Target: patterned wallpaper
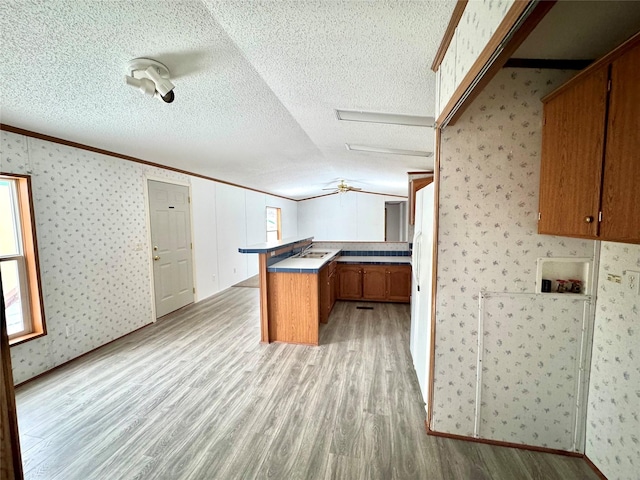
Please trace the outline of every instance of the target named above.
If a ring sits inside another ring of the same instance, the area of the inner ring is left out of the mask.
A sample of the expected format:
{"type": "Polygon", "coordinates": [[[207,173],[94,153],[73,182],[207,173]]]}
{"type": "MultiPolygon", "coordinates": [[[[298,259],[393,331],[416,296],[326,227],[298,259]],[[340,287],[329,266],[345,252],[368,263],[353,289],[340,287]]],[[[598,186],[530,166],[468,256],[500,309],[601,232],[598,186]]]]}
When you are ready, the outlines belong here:
{"type": "Polygon", "coordinates": [[[479,437],[570,451],[576,450],[575,439],[576,403],[580,395],[579,368],[583,345],[582,329],[589,302],[587,298],[568,295],[551,297],[543,294],[501,294],[485,293],[482,297],[482,379],[481,384],[479,437]]]}
{"type": "Polygon", "coordinates": [[[146,252],[147,232],[144,193],[144,175],[186,181],[186,176],[98,154],[2,131],[0,170],[7,173],[31,173],[43,293],[48,336],[11,348],[14,380],[18,383],[153,321],[150,282],[150,260],[146,252]],[[66,337],[66,325],[75,327],[74,336],[66,337]]]}
{"type": "Polygon", "coordinates": [[[567,72],[514,69],[503,69],[484,90],[455,125],[445,129],[442,135],[438,253],[438,281],[434,399],[432,428],[438,431],[472,436],[474,429],[479,294],[481,290],[497,292],[534,292],[537,257],[593,257],[594,241],[537,235],[537,218],[542,105],[539,99],[568,78],[567,72]]]}
{"type": "Polygon", "coordinates": [[[609,273],[622,276],[626,270],[640,271],[640,245],[623,244],[603,242],[601,250],[598,291],[587,418],[586,454],[610,480],[637,479],[640,466],[640,296],[631,293],[622,285],[605,280],[609,273]]]}
{"type": "Polygon", "coordinates": [[[439,91],[438,114],[442,110],[489,41],[508,11],[513,4],[515,0],[474,0],[467,3],[453,38],[439,69],[439,91]]]}

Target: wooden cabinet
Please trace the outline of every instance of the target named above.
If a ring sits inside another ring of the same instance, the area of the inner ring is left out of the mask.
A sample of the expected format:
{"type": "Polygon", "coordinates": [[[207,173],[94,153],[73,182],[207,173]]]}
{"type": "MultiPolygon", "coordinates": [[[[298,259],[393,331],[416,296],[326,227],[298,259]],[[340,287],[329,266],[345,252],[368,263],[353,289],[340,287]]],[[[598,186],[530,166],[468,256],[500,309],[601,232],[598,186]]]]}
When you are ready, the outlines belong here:
{"type": "Polygon", "coordinates": [[[362,297],[364,300],[377,301],[386,301],[387,297],[386,267],[373,265],[371,266],[363,265],[362,272],[362,297]]]}
{"type": "Polygon", "coordinates": [[[580,74],[544,99],[544,111],[538,233],[635,243],[640,243],[640,163],[637,153],[640,149],[640,129],[637,122],[640,116],[640,55],[640,36],[631,41],[580,74]]]}
{"type": "Polygon", "coordinates": [[[355,299],[362,299],[362,265],[338,265],[338,298],[342,300],[355,299]]]}
{"type": "Polygon", "coordinates": [[[612,87],[609,99],[609,110],[607,122],[606,153],[604,168],[602,203],[602,218],[600,236],[604,239],[611,239],[626,242],[640,243],[640,41],[632,50],[611,63],[611,79],[612,87]]]}
{"type": "Polygon", "coordinates": [[[386,266],[387,296],[388,301],[409,303],[411,295],[411,267],[406,265],[401,265],[397,266],[386,266]]]}
{"type": "Polygon", "coordinates": [[[356,265],[340,264],[338,268],[338,300],[353,300],[376,301],[409,303],[411,292],[411,265],[356,265]]]}

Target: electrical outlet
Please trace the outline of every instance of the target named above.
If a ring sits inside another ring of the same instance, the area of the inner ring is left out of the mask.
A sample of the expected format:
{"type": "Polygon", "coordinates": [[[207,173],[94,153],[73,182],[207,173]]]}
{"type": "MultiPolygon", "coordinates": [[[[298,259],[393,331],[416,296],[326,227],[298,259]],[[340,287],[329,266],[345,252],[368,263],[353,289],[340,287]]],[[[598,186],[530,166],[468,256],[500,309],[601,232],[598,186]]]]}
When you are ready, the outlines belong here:
{"type": "Polygon", "coordinates": [[[607,279],[608,281],[620,284],[622,279],[621,278],[619,275],[609,274],[607,274],[607,279]]]}
{"type": "Polygon", "coordinates": [[[640,295],[640,272],[630,271],[625,271],[626,281],[626,287],[632,294],[636,295],[640,295]]]}
{"type": "Polygon", "coordinates": [[[73,325],[67,325],[66,328],[66,336],[67,338],[73,336],[75,333],[75,326],[73,325]]]}

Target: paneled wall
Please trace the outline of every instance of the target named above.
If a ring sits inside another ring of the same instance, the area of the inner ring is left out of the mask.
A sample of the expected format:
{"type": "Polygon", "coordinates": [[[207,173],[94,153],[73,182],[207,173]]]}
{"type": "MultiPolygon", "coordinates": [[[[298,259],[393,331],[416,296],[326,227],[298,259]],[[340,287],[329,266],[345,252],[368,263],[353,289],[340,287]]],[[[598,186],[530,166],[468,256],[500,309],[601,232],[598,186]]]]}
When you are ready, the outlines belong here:
{"type": "Polygon", "coordinates": [[[618,284],[607,280],[608,273],[621,276],[628,270],[640,272],[640,245],[603,242],[601,250],[598,291],[587,418],[586,454],[609,479],[630,480],[638,478],[638,468],[640,464],[640,296],[629,291],[625,286],[625,282],[618,284]]]}
{"type": "Polygon", "coordinates": [[[192,196],[196,298],[200,300],[249,277],[249,256],[237,253],[238,247],[261,241],[255,223],[262,217],[261,225],[265,228],[265,204],[275,204],[283,209],[283,230],[291,236],[297,234],[297,206],[296,202],[136,163],[2,131],[0,145],[0,171],[7,173],[31,174],[43,293],[48,335],[11,348],[15,382],[19,383],[145,325],[153,321],[150,255],[145,195],[146,177],[192,184],[192,196]],[[66,337],[66,325],[75,326],[75,335],[66,337]]]}
{"type": "Polygon", "coordinates": [[[384,241],[385,235],[385,223],[384,218],[386,201],[403,201],[407,198],[354,192],[349,192],[344,194],[331,195],[298,202],[298,228],[300,236],[313,236],[315,241],[384,241]]]}
{"type": "MultiPolygon", "coordinates": [[[[471,105],[454,127],[446,128],[442,134],[441,151],[437,310],[434,399],[432,428],[438,431],[471,436],[474,430],[479,295],[482,290],[494,292],[534,292],[537,258],[549,256],[592,257],[594,250],[594,241],[537,235],[537,220],[542,108],[540,98],[567,79],[569,75],[565,72],[515,69],[503,69],[471,105]]],[[[523,345],[531,347],[531,342],[523,338],[523,345]]],[[[502,361],[511,362],[506,356],[502,361]]]]}

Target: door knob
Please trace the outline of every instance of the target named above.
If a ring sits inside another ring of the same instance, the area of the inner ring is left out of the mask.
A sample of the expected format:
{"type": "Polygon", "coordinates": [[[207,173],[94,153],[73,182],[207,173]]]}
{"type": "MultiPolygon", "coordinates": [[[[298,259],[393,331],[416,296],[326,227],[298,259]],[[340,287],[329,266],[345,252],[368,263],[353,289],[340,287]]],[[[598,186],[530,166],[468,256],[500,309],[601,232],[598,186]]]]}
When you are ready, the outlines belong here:
{"type": "Polygon", "coordinates": [[[158,250],[158,246],[156,245],[154,245],[153,248],[154,251],[157,251],[158,250]]]}
{"type": "Polygon", "coordinates": [[[585,222],[588,223],[592,223],[594,221],[594,217],[592,216],[586,216],[585,218],[585,222]]]}
{"type": "Polygon", "coordinates": [[[161,258],[157,255],[153,257],[154,261],[157,261],[161,258]]]}

